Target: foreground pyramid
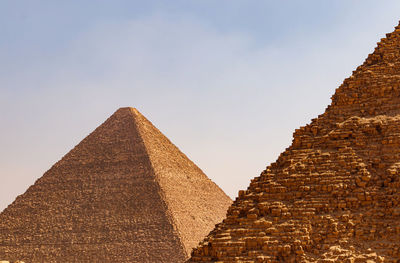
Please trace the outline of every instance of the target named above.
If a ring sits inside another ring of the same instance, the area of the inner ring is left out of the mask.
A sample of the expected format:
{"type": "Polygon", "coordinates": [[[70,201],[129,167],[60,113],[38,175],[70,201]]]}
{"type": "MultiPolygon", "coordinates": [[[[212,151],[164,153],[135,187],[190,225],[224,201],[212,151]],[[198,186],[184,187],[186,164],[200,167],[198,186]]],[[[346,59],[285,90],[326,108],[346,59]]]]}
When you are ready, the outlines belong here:
{"type": "Polygon", "coordinates": [[[205,176],[201,170],[182,153],[143,116],[134,108],[121,108],[41,177],[37,182],[0,214],[0,260],[22,260],[26,262],[169,262],[184,262],[191,250],[214,226],[218,221],[222,220],[231,201],[220,188],[205,176]]]}
{"type": "Polygon", "coordinates": [[[227,218],[217,226],[192,254],[191,262],[368,262],[400,262],[400,26],[395,31],[380,41],[374,52],[366,60],[337,90],[324,114],[313,120],[310,124],[295,131],[293,143],[279,158],[257,177],[252,180],[247,190],[239,192],[239,196],[228,210],[227,218]]]}

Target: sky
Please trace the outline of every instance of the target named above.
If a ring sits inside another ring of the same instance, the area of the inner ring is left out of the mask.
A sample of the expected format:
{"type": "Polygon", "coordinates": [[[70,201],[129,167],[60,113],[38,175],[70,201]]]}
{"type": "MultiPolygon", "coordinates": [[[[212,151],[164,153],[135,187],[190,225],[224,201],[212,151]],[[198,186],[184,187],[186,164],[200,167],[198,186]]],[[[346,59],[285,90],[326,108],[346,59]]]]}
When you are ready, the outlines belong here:
{"type": "Polygon", "coordinates": [[[51,0],[1,0],[0,8],[0,211],[22,194],[57,161],[120,107],[134,106],[157,127],[234,200],[240,189],[246,189],[251,179],[256,177],[290,145],[294,129],[305,125],[324,111],[335,90],[374,49],[379,40],[394,29],[400,19],[400,1],[396,0],[305,0],[271,1],[241,0],[173,0],[169,1],[101,0],[57,1],[51,0]]]}

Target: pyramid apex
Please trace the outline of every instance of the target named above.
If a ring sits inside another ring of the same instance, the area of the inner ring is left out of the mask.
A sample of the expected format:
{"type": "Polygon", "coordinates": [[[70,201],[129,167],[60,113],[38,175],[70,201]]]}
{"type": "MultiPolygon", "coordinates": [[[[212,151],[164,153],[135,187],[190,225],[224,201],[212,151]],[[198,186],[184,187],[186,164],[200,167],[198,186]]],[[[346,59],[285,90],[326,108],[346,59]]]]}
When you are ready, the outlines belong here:
{"type": "Polygon", "coordinates": [[[120,113],[127,114],[133,114],[134,116],[141,115],[142,115],[137,108],[133,107],[121,107],[117,109],[114,114],[118,113],[122,114],[120,113]]]}
{"type": "Polygon", "coordinates": [[[116,110],[119,111],[133,111],[138,112],[138,110],[136,108],[132,107],[128,107],[130,106],[126,107],[121,107],[116,110]]]}

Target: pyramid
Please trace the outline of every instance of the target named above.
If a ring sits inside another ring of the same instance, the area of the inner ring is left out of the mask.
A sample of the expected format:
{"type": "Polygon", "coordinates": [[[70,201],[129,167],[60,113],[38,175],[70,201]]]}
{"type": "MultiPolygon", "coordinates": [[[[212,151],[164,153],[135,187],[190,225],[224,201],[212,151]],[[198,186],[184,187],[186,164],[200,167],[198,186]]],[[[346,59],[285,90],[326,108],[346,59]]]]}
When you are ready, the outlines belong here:
{"type": "Polygon", "coordinates": [[[192,248],[224,217],[231,202],[230,198],[156,128],[134,108],[121,108],[59,161],[0,214],[0,260],[21,260],[28,262],[183,262],[187,259],[192,248]]]}
{"type": "Polygon", "coordinates": [[[193,252],[190,262],[346,262],[400,262],[400,26],[397,26],[394,32],[386,35],[366,61],[353,72],[352,76],[346,79],[333,95],[331,104],[322,115],[294,132],[292,145],[279,156],[276,162],[267,167],[260,175],[252,180],[247,190],[242,191],[228,210],[226,217],[193,252]]]}

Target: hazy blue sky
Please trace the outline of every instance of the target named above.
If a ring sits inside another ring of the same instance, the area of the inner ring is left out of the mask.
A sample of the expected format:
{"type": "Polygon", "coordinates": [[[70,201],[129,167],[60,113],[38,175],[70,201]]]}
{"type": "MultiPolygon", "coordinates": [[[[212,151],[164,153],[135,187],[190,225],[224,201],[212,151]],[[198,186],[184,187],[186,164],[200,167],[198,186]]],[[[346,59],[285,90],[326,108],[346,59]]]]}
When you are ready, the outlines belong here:
{"type": "Polygon", "coordinates": [[[76,1],[2,0],[0,7],[0,210],[10,203],[67,152],[120,107],[127,106],[136,107],[164,133],[212,179],[234,199],[239,190],[247,187],[251,178],[255,177],[291,143],[293,131],[323,112],[336,88],[373,50],[377,41],[394,28],[400,19],[400,0],[354,0],[244,1],[228,0],[136,1],[108,0],[76,1]]]}

